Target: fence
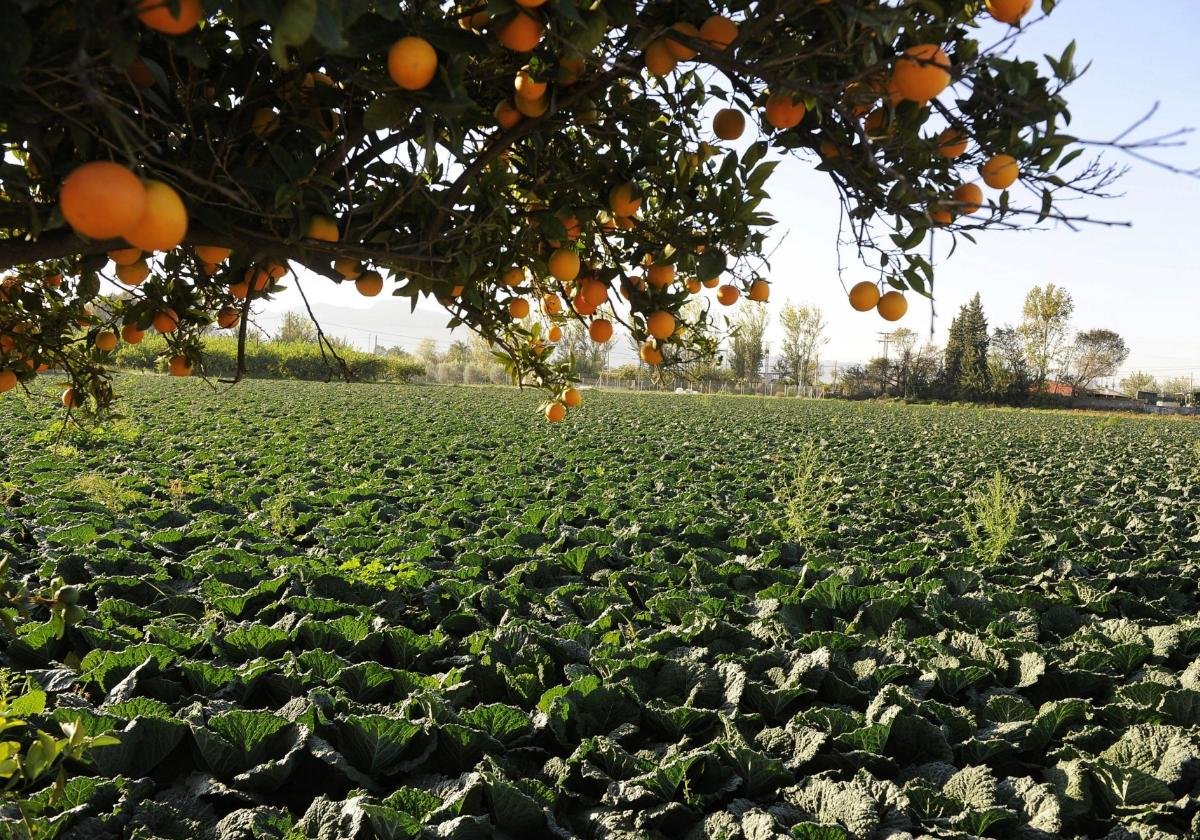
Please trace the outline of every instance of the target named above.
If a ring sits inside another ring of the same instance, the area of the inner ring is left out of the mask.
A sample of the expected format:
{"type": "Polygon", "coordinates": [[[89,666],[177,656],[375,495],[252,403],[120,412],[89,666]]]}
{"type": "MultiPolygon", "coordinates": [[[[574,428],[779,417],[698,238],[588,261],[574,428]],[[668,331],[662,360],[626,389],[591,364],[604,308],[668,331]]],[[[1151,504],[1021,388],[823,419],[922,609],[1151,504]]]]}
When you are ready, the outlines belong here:
{"type": "Polygon", "coordinates": [[[775,381],[686,380],[674,378],[661,385],[646,377],[637,378],[619,377],[603,374],[598,377],[583,380],[582,384],[592,387],[632,391],[691,392],[709,394],[746,395],[815,398],[825,397],[826,389],[818,386],[797,386],[775,381]]]}

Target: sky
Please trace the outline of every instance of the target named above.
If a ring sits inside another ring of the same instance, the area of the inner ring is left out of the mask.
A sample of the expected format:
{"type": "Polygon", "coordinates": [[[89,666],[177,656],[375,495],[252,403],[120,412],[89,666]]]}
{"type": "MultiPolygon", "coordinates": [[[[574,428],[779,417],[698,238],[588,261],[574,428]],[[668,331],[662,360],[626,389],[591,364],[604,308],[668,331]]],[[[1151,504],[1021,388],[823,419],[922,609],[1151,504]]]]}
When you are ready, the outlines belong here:
{"type": "MultiPolygon", "coordinates": [[[[1118,198],[1072,205],[1071,212],[1132,223],[1130,228],[1090,226],[1075,233],[1061,226],[1038,232],[991,231],[979,234],[977,246],[963,240],[955,255],[936,264],[936,318],[931,320],[929,301],[910,293],[910,311],[900,324],[943,344],[952,315],[978,291],[991,326],[1018,323],[1025,293],[1033,286],[1053,283],[1069,290],[1075,302],[1075,329],[1109,328],[1123,335],[1132,352],[1121,373],[1142,369],[1160,378],[1192,375],[1200,383],[1200,271],[1195,231],[1200,211],[1200,179],[1172,174],[1109,149],[1101,151],[1108,161],[1132,167],[1117,185],[1118,198]]],[[[1200,31],[1200,0],[1154,0],[1132,15],[1127,0],[1064,0],[1045,20],[1036,20],[1019,39],[1016,54],[1034,60],[1046,53],[1058,56],[1072,39],[1077,40],[1076,66],[1092,66],[1066,93],[1073,117],[1070,133],[1089,140],[1110,140],[1160,103],[1157,115],[1134,136],[1147,137],[1200,126],[1195,33],[1200,31]]],[[[837,199],[828,177],[812,168],[813,163],[787,157],[766,187],[773,196],[768,208],[778,221],[770,237],[772,306],[787,300],[820,306],[830,326],[822,363],[862,363],[880,352],[878,332],[894,328],[872,312],[858,313],[849,308],[838,274],[837,199]]],[[[466,335],[464,327],[452,334],[440,327],[448,317],[434,302],[426,302],[410,317],[407,300],[359,297],[350,285],[337,286],[313,275],[302,282],[325,331],[366,347],[375,342],[412,348],[427,335],[443,346],[466,335]]],[[[1200,133],[1192,133],[1183,148],[1158,150],[1157,158],[1188,170],[1200,166],[1200,133]]],[[[269,331],[287,309],[303,309],[298,295],[292,289],[268,303],[258,322],[269,331]]],[[[877,270],[860,264],[851,249],[842,249],[845,285],[877,277],[877,270]]],[[[985,45],[1001,38],[1007,27],[983,17],[980,39],[985,45]]],[[[619,364],[629,354],[621,341],[612,358],[619,364]]],[[[779,338],[774,319],[767,341],[779,338]]]]}

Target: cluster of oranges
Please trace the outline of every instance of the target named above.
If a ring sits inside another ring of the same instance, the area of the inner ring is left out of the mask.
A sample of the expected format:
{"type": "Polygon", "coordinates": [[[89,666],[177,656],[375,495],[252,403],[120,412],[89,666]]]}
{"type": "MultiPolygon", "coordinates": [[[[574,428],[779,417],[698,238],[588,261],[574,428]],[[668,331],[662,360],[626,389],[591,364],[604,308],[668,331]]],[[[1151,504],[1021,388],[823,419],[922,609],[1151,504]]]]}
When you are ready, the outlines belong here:
{"type": "Polygon", "coordinates": [[[880,316],[888,321],[898,321],[906,314],[908,307],[907,300],[901,291],[893,290],[882,293],[877,285],[869,281],[864,281],[854,285],[849,294],[849,302],[856,311],[863,312],[876,309],[880,316]]]}

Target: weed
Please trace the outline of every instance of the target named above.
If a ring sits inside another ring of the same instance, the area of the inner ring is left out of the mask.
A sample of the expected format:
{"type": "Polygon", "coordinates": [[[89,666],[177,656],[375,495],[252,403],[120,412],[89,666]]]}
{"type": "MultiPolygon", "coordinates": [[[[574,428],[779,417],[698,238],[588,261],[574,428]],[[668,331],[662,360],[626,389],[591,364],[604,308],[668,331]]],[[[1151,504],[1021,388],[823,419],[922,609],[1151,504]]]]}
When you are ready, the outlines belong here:
{"type": "Polygon", "coordinates": [[[967,497],[968,510],[962,514],[963,525],[971,548],[979,559],[993,563],[1004,553],[1016,533],[1020,514],[1027,501],[1027,495],[1024,490],[1011,482],[997,469],[990,481],[970,492],[967,497]]]}
{"type": "Polygon", "coordinates": [[[135,491],[123,488],[114,482],[97,473],[87,473],[77,477],[67,485],[67,489],[77,493],[107,507],[112,513],[119,513],[142,499],[142,495],[135,491]]]}
{"type": "Polygon", "coordinates": [[[828,526],[831,516],[830,508],[838,496],[837,482],[826,468],[815,444],[810,441],[796,459],[790,475],[777,483],[775,489],[775,498],[782,506],[782,522],[781,529],[793,542],[803,542],[811,540],[823,533],[828,526]]]}

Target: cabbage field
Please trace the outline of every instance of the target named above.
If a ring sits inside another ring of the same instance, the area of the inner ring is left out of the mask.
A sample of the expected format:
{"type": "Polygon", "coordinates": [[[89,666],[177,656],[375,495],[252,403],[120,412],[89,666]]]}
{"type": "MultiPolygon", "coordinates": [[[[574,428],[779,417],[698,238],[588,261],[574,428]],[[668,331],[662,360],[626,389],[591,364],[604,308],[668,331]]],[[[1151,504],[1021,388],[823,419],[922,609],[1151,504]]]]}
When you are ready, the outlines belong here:
{"type": "Polygon", "coordinates": [[[547,425],[534,415],[540,395],[495,389],[249,382],[215,393],[201,382],[129,375],[118,382],[123,416],[86,431],[57,428],[53,393],[0,397],[0,537],[5,615],[0,678],[0,836],[231,840],[286,838],[857,838],[1160,838],[1200,836],[1200,422],[1093,415],[678,395],[590,393],[565,424],[547,425]]]}

